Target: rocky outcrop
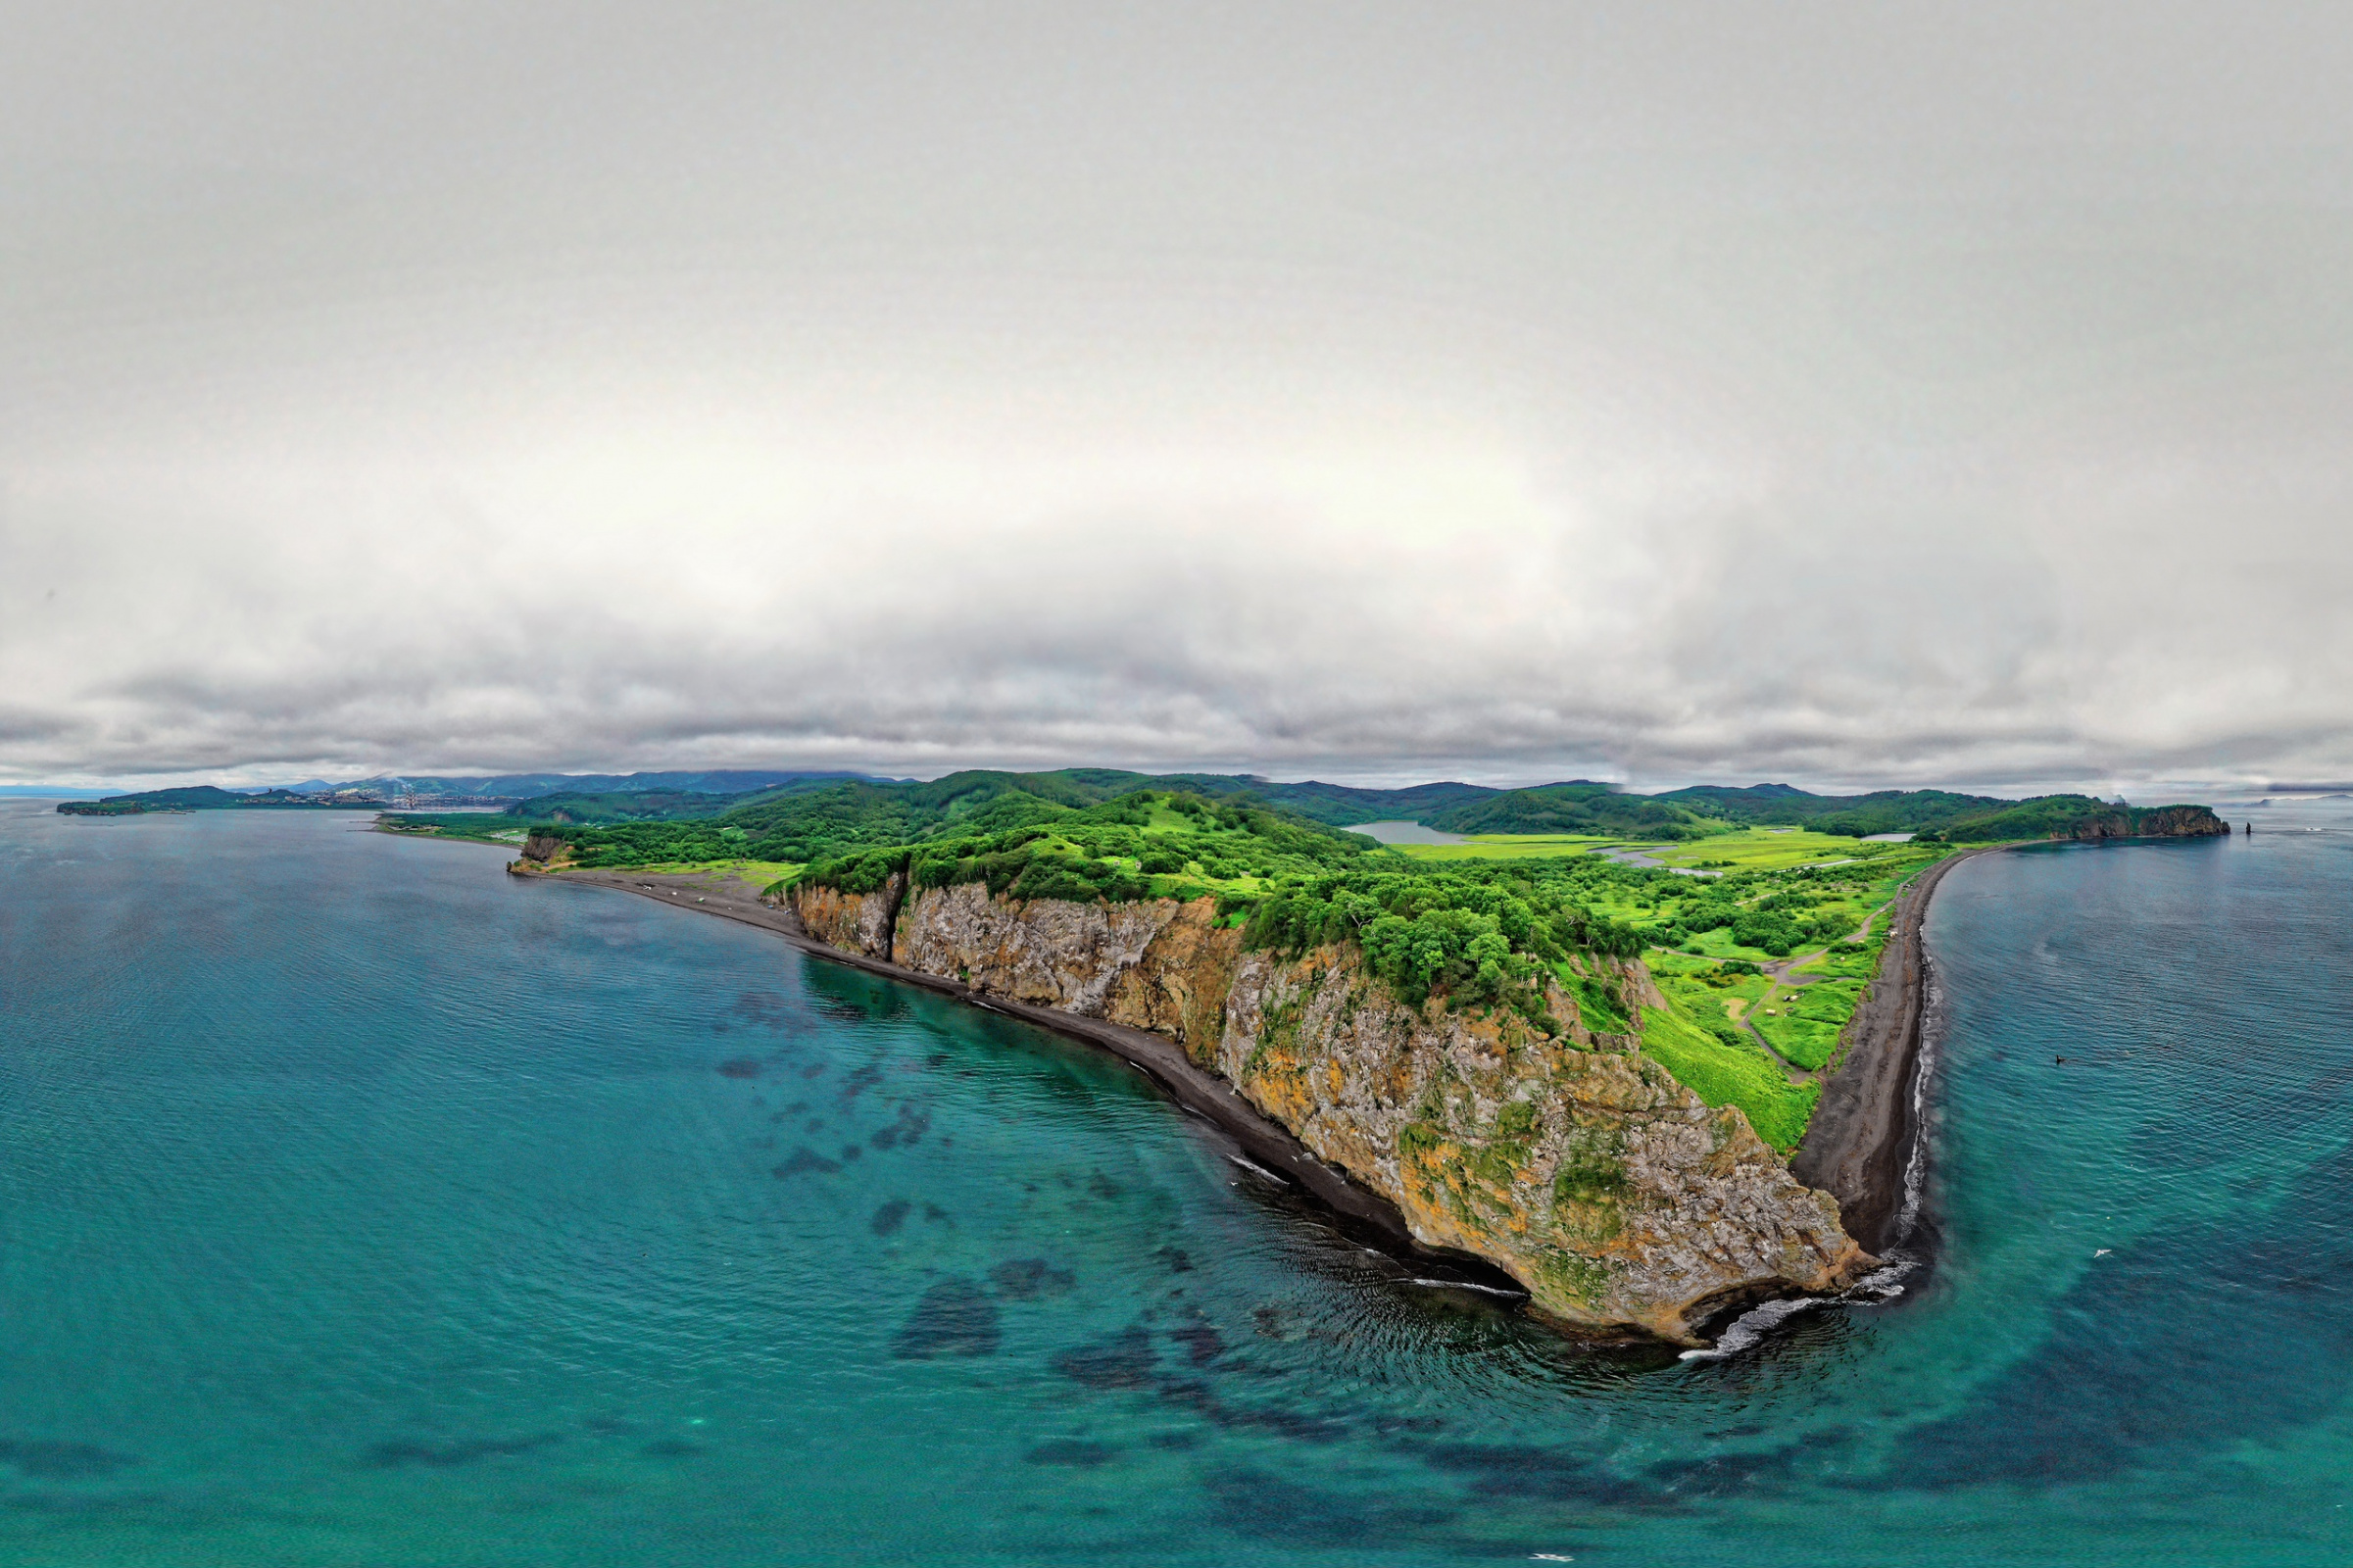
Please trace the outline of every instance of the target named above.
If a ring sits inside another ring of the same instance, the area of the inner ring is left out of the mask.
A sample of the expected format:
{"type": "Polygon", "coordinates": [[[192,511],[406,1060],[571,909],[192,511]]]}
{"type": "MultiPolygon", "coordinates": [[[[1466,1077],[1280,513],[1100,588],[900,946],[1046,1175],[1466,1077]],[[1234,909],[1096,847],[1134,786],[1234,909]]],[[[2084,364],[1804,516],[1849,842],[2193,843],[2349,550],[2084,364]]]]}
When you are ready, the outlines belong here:
{"type": "MultiPolygon", "coordinates": [[[[1439,1000],[1411,1008],[1365,969],[1352,945],[1289,957],[1243,950],[1239,932],[1219,923],[1211,901],[1089,904],[994,898],[978,883],[907,894],[903,883],[858,897],[804,886],[790,896],[808,930],[832,945],[966,984],[976,992],[1152,1031],[1177,1043],[1196,1065],[1221,1077],[1322,1159],[1395,1203],[1423,1245],[1477,1253],[1501,1265],[1528,1287],[1537,1309],[1584,1329],[1642,1330],[1686,1344],[1721,1308],[1771,1295],[1837,1289],[1873,1262],[1841,1230],[1837,1201],[1796,1182],[1737,1108],[1710,1109],[1637,1048],[1637,1037],[1589,1031],[1570,997],[1554,987],[1546,1005],[1562,1032],[1549,1035],[1511,1009],[1450,1010],[1439,1000]]],[[[1641,964],[1593,958],[1589,971],[1635,1014],[1655,992],[1641,964]]]]}
{"type": "Polygon", "coordinates": [[[2054,833],[2051,837],[2089,841],[2141,837],[2227,836],[2230,828],[2208,807],[2180,805],[2138,809],[2121,807],[2082,818],[2067,831],[2054,833]]]}
{"type": "MultiPolygon", "coordinates": [[[[1633,1326],[1681,1342],[1719,1307],[1764,1296],[1845,1284],[1870,1262],[1842,1231],[1835,1200],[1797,1185],[1737,1108],[1710,1109],[1624,1037],[1591,1035],[1573,1024],[1565,1036],[1546,1036],[1512,1010],[1451,1012],[1440,1002],[1411,1009],[1362,969],[1355,948],[1327,948],[1292,960],[1251,953],[1237,961],[1223,1024],[1206,1062],[1317,1153],[1398,1203],[1419,1241],[1479,1253],[1502,1264],[1528,1287],[1538,1308],[1581,1326],[1633,1326]]],[[[1555,1016],[1574,1017],[1574,1004],[1556,990],[1547,1003],[1555,1016]]]]}
{"type": "Polygon", "coordinates": [[[809,933],[836,948],[894,962],[893,935],[907,884],[905,869],[893,872],[882,888],[862,895],[845,893],[838,889],[810,886],[794,890],[794,906],[809,933]]]}
{"type": "Polygon", "coordinates": [[[2229,836],[2230,827],[2208,807],[2182,805],[2144,809],[2134,813],[2136,833],[2140,836],[2229,836]]]}

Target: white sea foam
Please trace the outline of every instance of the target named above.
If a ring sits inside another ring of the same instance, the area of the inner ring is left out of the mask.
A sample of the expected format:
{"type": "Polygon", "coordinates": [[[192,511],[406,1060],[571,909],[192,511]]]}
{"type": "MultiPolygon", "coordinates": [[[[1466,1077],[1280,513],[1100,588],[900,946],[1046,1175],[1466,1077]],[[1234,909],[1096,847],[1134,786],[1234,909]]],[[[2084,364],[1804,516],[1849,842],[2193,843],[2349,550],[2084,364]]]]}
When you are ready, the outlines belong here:
{"type": "Polygon", "coordinates": [[[1517,1300],[1525,1298],[1526,1293],[1483,1285],[1467,1281],[1415,1277],[1409,1282],[1415,1285],[1429,1288],[1467,1291],[1517,1300]]]}
{"type": "Polygon", "coordinates": [[[1244,1168],[1280,1185],[1291,1185],[1288,1179],[1237,1153],[1229,1153],[1228,1158],[1244,1168]]]}
{"type": "Polygon", "coordinates": [[[1775,1327],[1800,1312],[1837,1301],[1841,1298],[1803,1297],[1767,1302],[1743,1314],[1729,1326],[1714,1347],[1682,1351],[1682,1360],[1722,1359],[1748,1349],[1761,1341],[1775,1327]]]}
{"type": "Polygon", "coordinates": [[[1919,960],[1923,987],[1920,1056],[1915,1068],[1911,1092],[1914,1133],[1905,1167],[1903,1197],[1897,1217],[1897,1244],[1909,1241],[1918,1224],[1926,1187],[1929,1152],[1928,1117],[1930,1084],[1934,1074],[1942,1037],[1944,994],[1934,963],[1926,951],[1925,929],[1914,939],[1920,944],[1919,960]]]}

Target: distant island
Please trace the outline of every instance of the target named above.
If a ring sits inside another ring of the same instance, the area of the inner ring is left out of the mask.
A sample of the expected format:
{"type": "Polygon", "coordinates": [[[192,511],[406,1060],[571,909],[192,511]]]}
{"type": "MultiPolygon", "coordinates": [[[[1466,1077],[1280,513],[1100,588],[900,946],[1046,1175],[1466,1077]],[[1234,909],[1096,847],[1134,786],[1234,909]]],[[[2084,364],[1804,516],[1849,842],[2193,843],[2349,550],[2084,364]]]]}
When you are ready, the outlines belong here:
{"type": "Polygon", "coordinates": [[[2214,837],[2230,829],[2203,805],[2133,807],[2071,794],[2015,801],[1928,790],[1826,798],[1778,784],[1636,795],[1586,779],[1513,791],[1445,782],[1388,791],[1241,776],[1068,769],[1043,773],[962,772],[925,783],[807,778],[745,791],[557,790],[491,813],[385,813],[384,831],[507,845],[513,873],[610,887],[775,929],[813,953],[1021,1015],[1118,1052],[1240,1140],[1252,1161],[1423,1250],[1500,1266],[1540,1313],[1586,1332],[1642,1332],[1691,1346],[1756,1299],[1855,1288],[1902,1242],[1898,1200],[1912,1146],[1924,971],[1919,929],[1936,878],[1970,852],[2016,842],[2214,837]],[[1441,842],[1385,844],[1351,826],[1415,823],[1441,842]]]}
{"type": "Polygon", "coordinates": [[[730,802],[783,786],[846,781],[888,782],[869,775],[837,771],[705,770],[603,775],[529,774],[406,777],[383,775],[338,784],[316,780],[295,786],[244,791],[203,786],[165,789],[72,803],[58,808],[65,814],[111,816],[260,808],[308,808],[426,809],[510,808],[554,793],[590,800],[658,801],[682,808],[706,801],[730,802]]]}
{"type": "Polygon", "coordinates": [[[193,786],[122,795],[95,800],[62,802],[55,808],[61,815],[115,816],[222,809],[298,809],[381,808],[391,804],[380,797],[313,795],[278,789],[247,794],[210,786],[193,786]]]}

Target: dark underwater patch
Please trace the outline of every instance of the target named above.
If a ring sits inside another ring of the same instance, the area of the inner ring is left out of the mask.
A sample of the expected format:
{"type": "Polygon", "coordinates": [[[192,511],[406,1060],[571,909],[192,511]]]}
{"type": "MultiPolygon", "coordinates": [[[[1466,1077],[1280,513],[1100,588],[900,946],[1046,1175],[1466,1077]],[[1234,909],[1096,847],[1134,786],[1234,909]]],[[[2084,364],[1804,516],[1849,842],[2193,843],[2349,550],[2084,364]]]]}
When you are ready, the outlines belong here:
{"type": "Polygon", "coordinates": [[[1764,1482],[1780,1488],[1800,1480],[1820,1481],[1840,1450],[1852,1448],[1855,1439],[1850,1428],[1833,1427],[1807,1433],[1801,1443],[1759,1452],[1729,1452],[1670,1461],[1650,1467],[1646,1475],[1677,1493],[1702,1496],[1722,1496],[1764,1482]]]}
{"type": "Polygon", "coordinates": [[[1219,1398],[1209,1385],[1201,1381],[1170,1377],[1157,1380],[1153,1386],[1163,1402],[1189,1410],[1223,1430],[1266,1433],[1294,1441],[1321,1444],[1337,1443],[1353,1434],[1355,1424],[1344,1416],[1267,1406],[1234,1404],[1219,1398]]]}
{"type": "Polygon", "coordinates": [[[923,1359],[946,1355],[982,1356],[996,1353],[1001,1340],[1000,1310],[995,1300],[979,1286],[967,1280],[951,1279],[929,1289],[895,1337],[891,1353],[898,1359],[923,1359]]]}
{"type": "Polygon", "coordinates": [[[912,1103],[903,1102],[898,1108],[897,1119],[871,1135],[869,1142],[877,1150],[886,1150],[903,1145],[910,1147],[918,1143],[928,1129],[931,1119],[928,1111],[918,1111],[912,1103]]]}
{"type": "Polygon", "coordinates": [[[806,1146],[799,1146],[785,1161],[773,1168],[772,1175],[780,1179],[810,1172],[825,1173],[837,1172],[841,1168],[839,1163],[821,1156],[806,1146]]]}
{"type": "Polygon", "coordinates": [[[758,1059],[749,1057],[738,1057],[725,1060],[717,1064],[716,1070],[721,1076],[733,1079],[755,1079],[760,1075],[762,1064],[758,1059]]]}
{"type": "Polygon", "coordinates": [[[563,1440],[554,1433],[515,1438],[470,1440],[438,1444],[405,1440],[386,1441],[371,1446],[365,1451],[362,1463],[368,1468],[386,1469],[413,1466],[440,1469],[455,1468],[491,1458],[516,1455],[553,1446],[563,1440]]]}
{"type": "Polygon", "coordinates": [[[1225,1429],[1263,1432],[1297,1442],[1333,1445],[1347,1438],[1353,1432],[1352,1422],[1342,1416],[1308,1412],[1297,1412],[1261,1406],[1229,1406],[1212,1420],[1225,1429]]]}
{"type": "Polygon", "coordinates": [[[790,1005],[784,998],[775,993],[747,991],[740,994],[726,1015],[745,1023],[771,1028],[782,1028],[791,1017],[790,1005]]]}
{"type": "Polygon", "coordinates": [[[1672,1506],[1672,1495],[1656,1486],[1622,1478],[1583,1458],[1549,1449],[1502,1444],[1414,1444],[1408,1448],[1433,1468],[1470,1477],[1469,1490],[1479,1496],[1564,1501],[1630,1507],[1672,1506]]]}
{"type": "Polygon", "coordinates": [[[1202,1483],[1214,1522],[1233,1533],[1299,1545],[1354,1547],[1450,1524],[1459,1516],[1459,1510],[1430,1502],[1405,1502],[1384,1494],[1351,1495],[1302,1485],[1262,1470],[1235,1468],[1211,1473],[1202,1483]]]}
{"type": "Polygon", "coordinates": [[[2053,1311],[2052,1333],[2039,1350],[1985,1384],[1962,1409],[1912,1431],[1883,1485],[1933,1490],[2000,1481],[2038,1487],[2083,1482],[2306,1426],[2329,1416],[2353,1390],[2353,1150],[2310,1168],[2268,1217],[2268,1233],[2230,1223],[2148,1237],[2092,1263],[2053,1311]]]}
{"type": "Polygon", "coordinates": [[[0,1463],[11,1465],[27,1479],[52,1480],[100,1479],[140,1462],[136,1457],[85,1443],[0,1437],[0,1463]]]}
{"type": "Polygon", "coordinates": [[[886,1237],[897,1233],[903,1226],[911,1208],[909,1200],[894,1199],[880,1205],[871,1217],[870,1226],[875,1235],[886,1237]]]}
{"type": "Polygon", "coordinates": [[[696,1457],[701,1455],[707,1450],[702,1446],[682,1439],[660,1439],[643,1446],[639,1451],[647,1457],[670,1459],[696,1457]]]}
{"type": "Polygon", "coordinates": [[[1040,1297],[1067,1294],[1074,1286],[1074,1278],[1069,1271],[1053,1267],[1046,1258],[1009,1259],[995,1265],[990,1271],[990,1279],[1004,1295],[1012,1299],[1029,1300],[1040,1297]]]}
{"type": "Polygon", "coordinates": [[[1105,1390],[1151,1388],[1158,1362],[1150,1334],[1140,1323],[1102,1341],[1055,1352],[1050,1363],[1058,1373],[1087,1387],[1105,1390]]]}
{"type": "Polygon", "coordinates": [[[1225,1341],[1213,1326],[1203,1323],[1186,1326],[1168,1332],[1169,1338],[1185,1347],[1192,1362],[1197,1366],[1205,1365],[1215,1360],[1225,1350],[1225,1341]]]}
{"type": "Polygon", "coordinates": [[[870,1004],[855,1001],[821,1000],[816,1003],[814,1010],[825,1020],[836,1023],[860,1024],[888,1017],[898,1010],[885,1004],[883,998],[877,997],[870,1004]]]}
{"type": "Polygon", "coordinates": [[[1024,1461],[1033,1465],[1056,1465],[1090,1469],[1101,1467],[1115,1458],[1118,1451],[1113,1446],[1098,1442],[1061,1438],[1038,1445],[1025,1453],[1024,1461]]]}

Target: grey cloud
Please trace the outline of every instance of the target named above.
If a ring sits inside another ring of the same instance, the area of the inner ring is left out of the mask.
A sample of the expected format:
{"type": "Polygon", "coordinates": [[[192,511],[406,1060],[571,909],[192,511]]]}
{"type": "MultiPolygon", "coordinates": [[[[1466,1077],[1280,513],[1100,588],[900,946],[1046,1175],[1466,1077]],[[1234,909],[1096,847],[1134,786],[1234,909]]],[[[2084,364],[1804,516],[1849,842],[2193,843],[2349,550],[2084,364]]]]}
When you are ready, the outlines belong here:
{"type": "Polygon", "coordinates": [[[2339,92],[2353,30],[2319,9],[2233,18],[2191,7],[616,7],[177,8],[21,8],[0,87],[0,777],[798,762],[890,768],[1099,761],[1332,774],[2106,785],[2352,773],[2348,417],[2353,416],[2353,109],[2339,92]]]}

